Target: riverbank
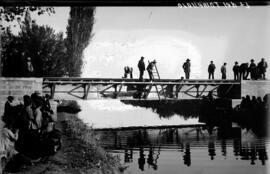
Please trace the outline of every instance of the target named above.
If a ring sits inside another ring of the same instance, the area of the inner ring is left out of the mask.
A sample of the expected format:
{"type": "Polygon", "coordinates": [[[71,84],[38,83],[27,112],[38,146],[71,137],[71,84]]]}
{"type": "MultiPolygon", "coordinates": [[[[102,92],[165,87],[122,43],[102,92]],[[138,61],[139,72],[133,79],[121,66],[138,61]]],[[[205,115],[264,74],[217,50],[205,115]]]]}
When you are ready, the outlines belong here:
{"type": "MultiPolygon", "coordinates": [[[[118,173],[119,166],[119,160],[106,152],[104,149],[102,149],[94,135],[94,131],[80,120],[75,113],[80,109],[75,107],[74,102],[70,102],[69,109],[65,111],[64,107],[62,107],[61,112],[57,112],[57,117],[56,128],[62,132],[62,146],[60,150],[55,155],[50,157],[45,161],[41,161],[34,164],[30,166],[23,166],[18,174],[27,174],[38,173],[47,174],[74,173],[78,173],[85,174],[83,173],[99,174],[104,173],[113,174],[118,173]],[[74,106],[74,110],[70,114],[70,106],[74,106]]],[[[64,102],[62,106],[67,106],[68,102],[64,102]]]]}

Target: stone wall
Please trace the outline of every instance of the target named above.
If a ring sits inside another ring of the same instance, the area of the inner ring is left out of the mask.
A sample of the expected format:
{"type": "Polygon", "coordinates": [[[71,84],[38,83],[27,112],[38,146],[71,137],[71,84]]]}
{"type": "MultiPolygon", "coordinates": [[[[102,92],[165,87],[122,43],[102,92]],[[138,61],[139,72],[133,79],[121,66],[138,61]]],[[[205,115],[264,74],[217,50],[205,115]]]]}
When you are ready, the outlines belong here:
{"type": "Polygon", "coordinates": [[[43,79],[41,78],[0,78],[0,115],[1,117],[4,112],[4,104],[6,101],[8,96],[14,96],[15,102],[18,103],[23,101],[23,96],[26,95],[30,95],[36,91],[40,92],[42,95],[42,85],[43,79]]]}
{"type": "Polygon", "coordinates": [[[242,97],[247,95],[259,97],[259,96],[262,97],[266,94],[270,92],[270,81],[268,80],[258,80],[254,81],[248,80],[246,80],[241,82],[241,95],[242,97]]]}

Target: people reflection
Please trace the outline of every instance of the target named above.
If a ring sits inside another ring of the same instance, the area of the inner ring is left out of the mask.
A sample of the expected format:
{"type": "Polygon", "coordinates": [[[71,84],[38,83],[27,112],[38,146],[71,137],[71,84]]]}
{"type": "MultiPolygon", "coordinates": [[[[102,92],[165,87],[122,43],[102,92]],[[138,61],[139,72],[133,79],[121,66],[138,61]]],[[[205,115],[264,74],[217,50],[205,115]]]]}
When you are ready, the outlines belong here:
{"type": "Polygon", "coordinates": [[[209,155],[211,160],[214,160],[214,156],[216,156],[215,149],[215,145],[213,140],[210,140],[208,144],[208,149],[209,155]]]}
{"type": "Polygon", "coordinates": [[[151,147],[150,146],[147,160],[148,165],[151,166],[153,165],[153,160],[154,162],[153,155],[153,148],[151,147]]]}
{"type": "Polygon", "coordinates": [[[242,147],[240,152],[241,158],[241,160],[249,160],[250,159],[249,155],[249,151],[247,147],[242,147]]]}
{"type": "Polygon", "coordinates": [[[130,149],[131,150],[125,149],[124,159],[125,163],[128,163],[133,162],[133,151],[134,150],[130,149]]]}
{"type": "Polygon", "coordinates": [[[250,150],[250,155],[251,163],[249,164],[254,165],[255,165],[255,160],[257,159],[256,154],[255,146],[252,146],[250,150]]]}
{"type": "Polygon", "coordinates": [[[151,147],[150,146],[147,160],[148,165],[150,166],[155,170],[157,170],[157,160],[154,160],[154,156],[153,158],[154,153],[154,149],[155,148],[151,147]]]}
{"type": "Polygon", "coordinates": [[[239,138],[235,138],[234,140],[233,138],[233,147],[234,157],[235,155],[237,160],[239,155],[240,155],[241,145],[241,140],[239,138]]]}
{"type": "Polygon", "coordinates": [[[140,147],[139,157],[138,162],[139,168],[140,170],[144,171],[145,159],[144,151],[143,147],[140,147]]]}
{"type": "Polygon", "coordinates": [[[185,152],[183,153],[185,153],[183,157],[184,164],[188,166],[192,165],[191,164],[191,159],[190,144],[188,143],[186,143],[185,148],[185,152]]]}
{"type": "Polygon", "coordinates": [[[168,143],[170,143],[174,142],[174,135],[175,129],[171,128],[169,129],[164,132],[166,135],[166,139],[168,143]]]}
{"type": "Polygon", "coordinates": [[[221,147],[222,157],[223,155],[226,159],[227,152],[227,148],[226,139],[222,139],[221,142],[221,147]]]}
{"type": "Polygon", "coordinates": [[[264,165],[265,165],[265,160],[267,160],[268,159],[265,145],[264,145],[258,149],[258,152],[259,160],[261,160],[261,164],[264,165]]]}

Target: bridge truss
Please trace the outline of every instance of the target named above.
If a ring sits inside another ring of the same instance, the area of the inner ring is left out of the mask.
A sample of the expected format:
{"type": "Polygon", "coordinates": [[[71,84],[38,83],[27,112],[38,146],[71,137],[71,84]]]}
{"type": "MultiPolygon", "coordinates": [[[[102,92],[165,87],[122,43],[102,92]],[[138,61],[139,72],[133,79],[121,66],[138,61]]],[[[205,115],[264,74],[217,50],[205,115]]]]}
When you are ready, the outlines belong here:
{"type": "Polygon", "coordinates": [[[232,80],[206,80],[194,79],[190,80],[168,79],[163,79],[151,81],[147,80],[140,81],[137,79],[128,79],[94,78],[58,78],[51,77],[43,79],[43,91],[46,93],[50,93],[53,99],[56,93],[66,93],[79,98],[84,99],[88,99],[89,93],[96,94],[100,97],[119,98],[125,98],[129,97],[141,99],[147,99],[150,97],[156,99],[180,99],[184,96],[191,98],[201,98],[211,92],[217,97],[230,98],[240,98],[241,94],[241,82],[232,80]]]}

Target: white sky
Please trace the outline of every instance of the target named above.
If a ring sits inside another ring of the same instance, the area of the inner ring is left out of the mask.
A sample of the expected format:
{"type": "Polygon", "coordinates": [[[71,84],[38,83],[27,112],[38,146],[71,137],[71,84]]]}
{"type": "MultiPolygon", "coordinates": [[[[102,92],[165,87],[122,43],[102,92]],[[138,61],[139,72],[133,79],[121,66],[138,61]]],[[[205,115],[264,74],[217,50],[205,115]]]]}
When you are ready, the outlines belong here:
{"type": "MultiPolygon", "coordinates": [[[[94,28],[93,32],[94,36],[84,53],[84,63],[85,61],[82,77],[122,77],[123,73],[123,67],[127,65],[134,67],[134,76],[138,77],[137,63],[140,57],[144,56],[146,61],[156,59],[161,78],[178,78],[184,75],[181,65],[187,58],[191,59],[191,78],[207,78],[207,67],[210,60],[214,61],[217,67],[216,74],[216,78],[220,78],[220,68],[225,60],[228,64],[228,75],[231,79],[232,75],[231,69],[234,61],[243,62],[248,62],[252,57],[257,62],[264,56],[269,63],[270,51],[269,47],[270,43],[270,6],[256,7],[256,6],[248,8],[190,8],[186,9],[174,7],[97,7],[96,11],[94,28]]],[[[69,8],[57,7],[56,13],[49,18],[47,15],[36,17],[38,24],[47,24],[53,27],[57,31],[65,32],[66,30],[69,8]]]]}

